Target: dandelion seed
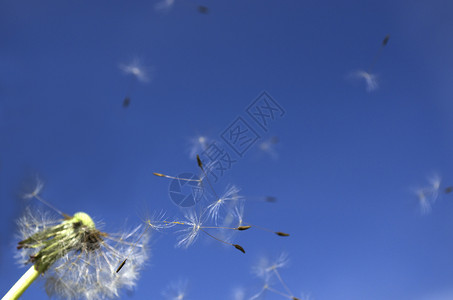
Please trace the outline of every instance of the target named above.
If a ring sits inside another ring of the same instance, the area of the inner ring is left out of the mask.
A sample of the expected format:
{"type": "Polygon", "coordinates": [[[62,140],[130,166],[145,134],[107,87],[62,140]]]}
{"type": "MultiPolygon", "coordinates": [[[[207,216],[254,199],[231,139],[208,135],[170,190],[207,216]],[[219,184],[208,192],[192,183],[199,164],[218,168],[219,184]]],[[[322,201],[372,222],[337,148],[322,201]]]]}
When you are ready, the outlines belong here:
{"type": "MultiPolygon", "coordinates": [[[[46,279],[45,288],[48,296],[63,299],[101,299],[118,297],[120,288],[132,289],[138,277],[138,272],[142,267],[148,256],[146,246],[149,236],[144,236],[141,243],[132,244],[140,230],[140,226],[131,231],[117,234],[108,234],[99,230],[90,216],[82,212],[69,216],[65,214],[63,220],[53,217],[48,213],[27,207],[24,214],[18,221],[21,240],[16,247],[20,250],[18,254],[19,262],[23,264],[32,264],[31,268],[23,276],[11,289],[6,295],[4,299],[17,299],[40,274],[46,279]],[[126,267],[122,263],[123,272],[118,273],[114,271],[121,269],[115,267],[127,254],[130,258],[126,267]]],[[[47,205],[47,203],[35,193],[34,197],[47,205]]]]}
{"type": "Polygon", "coordinates": [[[431,212],[432,206],[438,198],[441,181],[441,179],[438,175],[434,175],[428,179],[429,185],[415,190],[415,193],[418,199],[419,204],[420,208],[422,214],[427,214],[431,212]]]}
{"type": "Polygon", "coordinates": [[[284,232],[278,231],[276,231],[263,227],[248,223],[245,223],[252,227],[265,231],[273,233],[279,236],[286,237],[291,235],[289,234],[284,232]]]}
{"type": "Polygon", "coordinates": [[[196,155],[205,151],[208,147],[211,141],[210,140],[207,136],[199,135],[189,139],[189,149],[188,147],[189,153],[189,158],[192,159],[196,158],[196,155]]]}
{"type": "Polygon", "coordinates": [[[243,227],[244,228],[248,229],[253,227],[261,230],[273,233],[279,236],[285,237],[289,236],[289,234],[284,232],[271,230],[270,229],[255,225],[248,222],[245,222],[243,217],[244,213],[244,202],[246,201],[240,201],[234,206],[234,210],[229,213],[225,218],[224,221],[223,226],[231,226],[231,224],[235,221],[233,220],[237,220],[237,224],[236,229],[240,231],[243,227]]]}
{"type": "Polygon", "coordinates": [[[275,232],[277,235],[287,237],[285,236],[289,236],[289,234],[288,233],[280,232],[275,232]]]}
{"type": "Polygon", "coordinates": [[[354,75],[355,77],[360,79],[364,79],[366,84],[366,90],[369,92],[371,92],[377,89],[378,88],[378,84],[377,80],[376,75],[363,71],[357,71],[354,75]]]}
{"type": "Polygon", "coordinates": [[[158,11],[168,11],[173,7],[175,0],[163,0],[155,5],[155,9],[158,11]]]}
{"type": "Polygon", "coordinates": [[[215,221],[215,224],[218,224],[218,221],[221,207],[223,207],[224,206],[226,202],[233,202],[232,206],[233,206],[239,201],[242,199],[242,196],[238,195],[240,189],[233,185],[229,185],[231,186],[228,186],[224,194],[214,202],[208,205],[207,208],[208,215],[215,221]]]}
{"type": "Polygon", "coordinates": [[[241,231],[246,230],[252,227],[250,226],[241,226],[237,227],[237,230],[241,231]]]}
{"type": "Polygon", "coordinates": [[[239,250],[245,254],[245,252],[244,248],[237,244],[233,244],[234,247],[239,250]]]}
{"type": "Polygon", "coordinates": [[[203,164],[198,154],[196,156],[198,166],[203,170],[205,170],[203,168],[203,164]]]}
{"type": "Polygon", "coordinates": [[[238,228],[230,228],[214,226],[205,226],[203,225],[206,220],[204,216],[196,213],[195,209],[189,209],[184,212],[185,221],[166,221],[166,223],[170,223],[179,226],[184,226],[187,228],[177,231],[181,233],[179,239],[177,243],[177,247],[181,247],[186,248],[196,241],[199,235],[200,231],[217,241],[234,247],[244,253],[245,253],[244,249],[239,245],[233,244],[215,236],[207,231],[211,229],[223,229],[238,230],[238,228]]]}
{"type": "Polygon", "coordinates": [[[453,186],[450,186],[444,189],[444,193],[447,194],[451,193],[453,190],[453,186]]]}
{"type": "Polygon", "coordinates": [[[176,282],[173,282],[168,286],[166,288],[162,293],[162,295],[165,299],[172,300],[182,300],[186,298],[187,293],[188,281],[186,280],[180,280],[176,282]]]}
{"type": "Polygon", "coordinates": [[[282,253],[274,260],[276,261],[271,261],[266,257],[262,257],[259,261],[257,265],[252,268],[252,272],[259,277],[263,278],[267,278],[271,275],[272,275],[273,270],[280,269],[287,266],[289,262],[287,253],[282,253]]]}
{"type": "Polygon", "coordinates": [[[119,67],[125,74],[130,75],[131,75],[139,81],[146,83],[150,80],[150,77],[147,70],[146,69],[143,65],[140,59],[136,58],[129,63],[127,64],[120,64],[119,67]]]}
{"type": "Polygon", "coordinates": [[[200,230],[203,223],[201,219],[199,218],[197,214],[193,209],[190,209],[185,212],[184,216],[186,220],[185,222],[174,222],[175,224],[179,224],[187,226],[187,228],[179,231],[179,232],[184,233],[180,237],[177,246],[185,248],[189,247],[197,238],[199,235],[200,230]]]}
{"type": "Polygon", "coordinates": [[[123,101],[123,107],[126,108],[130,105],[130,101],[131,101],[129,97],[125,97],[123,101]]]}
{"type": "Polygon", "coordinates": [[[260,150],[264,153],[268,154],[271,158],[276,159],[278,158],[278,154],[275,148],[275,146],[278,142],[279,141],[278,137],[274,136],[264,141],[263,141],[258,145],[260,150]]]}
{"type": "Polygon", "coordinates": [[[266,196],[265,199],[266,202],[272,202],[272,203],[277,201],[277,198],[272,196],[266,196]]]}
{"type": "Polygon", "coordinates": [[[198,8],[198,12],[200,12],[202,14],[208,14],[209,12],[209,8],[205,6],[201,5],[199,5],[198,8]]]}
{"type": "Polygon", "coordinates": [[[39,195],[41,192],[44,186],[44,182],[42,180],[39,176],[35,176],[34,181],[34,187],[32,192],[27,193],[23,194],[22,198],[26,199],[30,199],[35,197],[39,195]]]}
{"type": "Polygon", "coordinates": [[[202,182],[202,179],[185,178],[173,176],[163,174],[154,172],[153,175],[160,177],[164,177],[164,178],[180,180],[185,181],[198,182],[202,182]]]}
{"type": "Polygon", "coordinates": [[[374,58],[368,69],[368,73],[372,73],[371,72],[374,66],[378,60],[381,55],[383,49],[387,44],[389,40],[390,36],[388,35],[386,35],[381,44],[381,46],[374,58]]]}
{"type": "Polygon", "coordinates": [[[282,253],[275,261],[271,262],[267,258],[263,258],[259,261],[258,265],[251,270],[259,277],[264,278],[265,284],[262,290],[267,290],[274,293],[292,300],[297,300],[300,298],[295,297],[290,290],[280,275],[279,270],[284,267],[288,264],[288,258],[286,254],[282,253]],[[284,289],[285,293],[275,288],[271,287],[269,283],[272,277],[276,277],[284,289]]]}
{"type": "Polygon", "coordinates": [[[132,75],[132,77],[127,90],[125,98],[123,100],[123,107],[125,108],[129,107],[131,100],[131,96],[136,81],[139,81],[145,83],[150,81],[150,77],[146,68],[144,67],[139,59],[134,59],[131,63],[127,64],[120,64],[119,67],[126,75],[132,75]]]}
{"type": "Polygon", "coordinates": [[[352,78],[365,80],[366,84],[366,89],[368,92],[372,92],[378,88],[378,84],[377,77],[376,75],[372,73],[374,67],[376,63],[381,55],[383,49],[387,44],[389,40],[390,36],[388,34],[383,40],[380,48],[371,63],[367,71],[358,71],[352,74],[352,78]]]}
{"type": "Polygon", "coordinates": [[[277,198],[273,196],[246,196],[244,197],[248,203],[250,201],[264,202],[273,203],[277,202],[277,198]]]}
{"type": "Polygon", "coordinates": [[[233,300],[244,300],[246,296],[246,294],[243,288],[235,288],[232,292],[232,296],[233,300]]]}

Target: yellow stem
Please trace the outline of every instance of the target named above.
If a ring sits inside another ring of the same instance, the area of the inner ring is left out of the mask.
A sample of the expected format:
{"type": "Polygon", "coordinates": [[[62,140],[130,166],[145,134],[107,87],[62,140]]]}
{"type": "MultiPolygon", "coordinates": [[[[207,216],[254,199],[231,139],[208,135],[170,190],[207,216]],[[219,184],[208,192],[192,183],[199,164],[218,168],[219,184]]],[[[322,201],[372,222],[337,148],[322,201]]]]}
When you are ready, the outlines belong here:
{"type": "Polygon", "coordinates": [[[40,273],[36,270],[35,266],[33,264],[27,271],[13,286],[2,299],[3,300],[13,300],[18,299],[31,284],[32,283],[36,280],[40,273]]]}

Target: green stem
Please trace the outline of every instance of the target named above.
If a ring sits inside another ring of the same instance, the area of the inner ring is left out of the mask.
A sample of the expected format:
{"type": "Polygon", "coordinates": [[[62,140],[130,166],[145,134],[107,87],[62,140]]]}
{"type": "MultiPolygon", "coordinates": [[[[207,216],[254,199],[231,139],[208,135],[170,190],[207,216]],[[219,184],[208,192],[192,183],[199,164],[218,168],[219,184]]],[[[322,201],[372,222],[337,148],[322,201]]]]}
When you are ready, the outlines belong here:
{"type": "Polygon", "coordinates": [[[36,270],[35,266],[33,265],[34,266],[30,267],[27,271],[14,285],[2,299],[3,300],[14,300],[19,298],[23,293],[31,284],[35,280],[36,280],[40,273],[36,270]]]}

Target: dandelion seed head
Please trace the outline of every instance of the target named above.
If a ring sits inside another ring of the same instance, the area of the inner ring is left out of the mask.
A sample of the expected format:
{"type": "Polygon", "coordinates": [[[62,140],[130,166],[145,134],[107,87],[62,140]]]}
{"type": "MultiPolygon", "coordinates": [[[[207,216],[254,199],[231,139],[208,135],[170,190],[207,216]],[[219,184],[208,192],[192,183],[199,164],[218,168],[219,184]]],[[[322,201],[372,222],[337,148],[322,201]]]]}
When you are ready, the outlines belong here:
{"type": "Polygon", "coordinates": [[[140,226],[130,231],[117,234],[109,234],[99,231],[91,218],[86,213],[77,213],[71,218],[67,220],[62,220],[39,211],[26,208],[25,213],[18,221],[21,240],[18,247],[20,251],[19,259],[21,263],[33,263],[45,279],[45,288],[49,296],[64,299],[101,299],[118,297],[120,289],[124,288],[131,289],[137,280],[139,272],[148,257],[146,246],[149,238],[149,234],[144,234],[140,242],[136,243],[140,226]],[[129,259],[119,274],[115,272],[118,265],[127,255],[129,259]]]}

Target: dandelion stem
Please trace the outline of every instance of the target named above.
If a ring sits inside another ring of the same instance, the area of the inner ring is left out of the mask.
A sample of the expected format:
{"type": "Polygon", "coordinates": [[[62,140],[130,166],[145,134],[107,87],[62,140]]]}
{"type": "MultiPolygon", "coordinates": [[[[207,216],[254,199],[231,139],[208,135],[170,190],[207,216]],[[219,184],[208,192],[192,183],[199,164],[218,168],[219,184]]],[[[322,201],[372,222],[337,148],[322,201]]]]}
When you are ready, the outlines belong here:
{"type": "Polygon", "coordinates": [[[18,299],[31,284],[35,280],[36,280],[40,273],[38,271],[35,267],[34,265],[27,270],[27,271],[13,286],[2,299],[3,300],[13,300],[18,299]]]}

